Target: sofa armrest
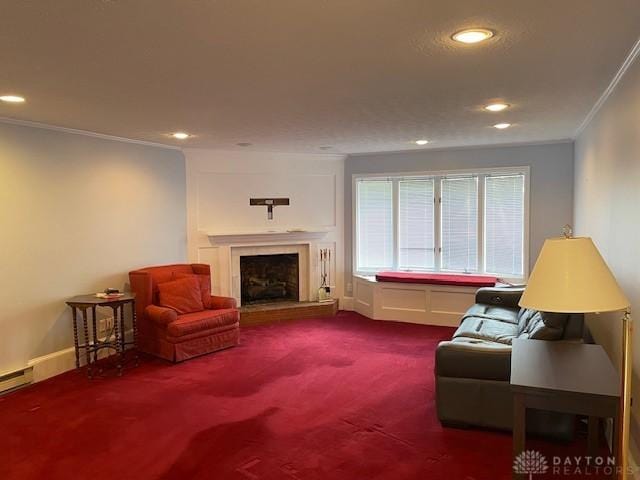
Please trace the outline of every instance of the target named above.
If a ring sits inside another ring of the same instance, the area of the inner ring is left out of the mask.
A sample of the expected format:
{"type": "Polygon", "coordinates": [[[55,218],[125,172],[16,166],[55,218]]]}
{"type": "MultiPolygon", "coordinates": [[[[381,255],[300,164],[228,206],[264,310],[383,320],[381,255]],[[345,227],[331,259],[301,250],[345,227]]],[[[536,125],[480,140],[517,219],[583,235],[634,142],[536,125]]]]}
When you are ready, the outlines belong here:
{"type": "Polygon", "coordinates": [[[436,351],[435,370],[436,376],[505,381],[510,381],[511,353],[511,346],[509,345],[467,339],[460,341],[446,341],[439,344],[436,351]]]}
{"type": "Polygon", "coordinates": [[[166,325],[176,320],[178,315],[176,311],[170,308],[163,307],[155,305],[148,305],[145,309],[145,314],[149,319],[158,324],[162,325],[166,325]]]}
{"type": "Polygon", "coordinates": [[[212,294],[211,298],[212,304],[211,308],[215,310],[222,309],[230,309],[237,308],[237,303],[235,298],[218,296],[213,296],[212,294]]]}
{"type": "Polygon", "coordinates": [[[518,303],[524,291],[524,287],[484,287],[477,290],[475,300],[475,302],[481,304],[501,306],[515,308],[519,308],[518,303]]]}

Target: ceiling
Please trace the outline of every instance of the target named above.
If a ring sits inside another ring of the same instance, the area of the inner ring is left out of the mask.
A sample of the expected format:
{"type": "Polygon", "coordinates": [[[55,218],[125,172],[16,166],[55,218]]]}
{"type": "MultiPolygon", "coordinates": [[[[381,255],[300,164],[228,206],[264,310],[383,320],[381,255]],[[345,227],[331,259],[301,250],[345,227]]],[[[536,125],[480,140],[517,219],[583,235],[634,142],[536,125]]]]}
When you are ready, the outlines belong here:
{"type": "Polygon", "coordinates": [[[636,0],[454,0],[108,0],[3,1],[0,19],[0,94],[17,93],[28,98],[25,104],[0,104],[0,116],[152,142],[193,147],[291,152],[354,153],[419,149],[412,141],[426,137],[430,148],[570,139],[618,70],[640,34],[640,9],[636,0]],[[498,34],[488,42],[471,46],[458,44],[449,39],[452,33],[466,27],[488,27],[498,34]],[[497,99],[513,105],[506,112],[488,113],[481,107],[497,99]],[[185,141],[172,140],[167,133],[184,130],[195,136],[185,141]],[[501,131],[490,126],[503,120],[514,125],[501,131]],[[235,145],[244,141],[253,144],[247,148],[235,145]]]}

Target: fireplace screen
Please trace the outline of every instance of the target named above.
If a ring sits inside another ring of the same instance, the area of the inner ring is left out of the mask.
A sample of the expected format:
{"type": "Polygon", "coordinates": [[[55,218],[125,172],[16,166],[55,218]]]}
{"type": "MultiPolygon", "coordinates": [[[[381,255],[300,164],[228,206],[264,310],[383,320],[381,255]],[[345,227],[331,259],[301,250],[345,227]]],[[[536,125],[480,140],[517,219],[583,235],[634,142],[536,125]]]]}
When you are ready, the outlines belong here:
{"type": "Polygon", "coordinates": [[[240,256],[241,296],[241,304],[245,305],[283,301],[299,301],[299,274],[298,253],[291,254],[279,254],[244,256],[240,256]]]}

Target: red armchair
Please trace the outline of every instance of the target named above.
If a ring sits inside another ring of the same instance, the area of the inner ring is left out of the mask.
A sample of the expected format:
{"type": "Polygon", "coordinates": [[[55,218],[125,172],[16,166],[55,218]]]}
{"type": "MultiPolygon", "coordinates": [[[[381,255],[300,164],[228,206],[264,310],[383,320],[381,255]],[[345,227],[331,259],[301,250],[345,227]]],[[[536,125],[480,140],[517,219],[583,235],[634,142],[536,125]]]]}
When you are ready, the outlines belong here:
{"type": "Polygon", "coordinates": [[[234,298],[210,296],[210,266],[202,264],[179,264],[173,265],[150,267],[129,272],[131,288],[136,295],[136,312],[138,323],[138,348],[142,351],[175,362],[183,361],[193,357],[237,345],[239,336],[239,315],[234,298]],[[204,310],[191,313],[179,314],[173,309],[160,306],[158,285],[179,278],[185,274],[193,274],[206,276],[206,280],[201,283],[207,286],[205,295],[207,296],[204,310]]]}

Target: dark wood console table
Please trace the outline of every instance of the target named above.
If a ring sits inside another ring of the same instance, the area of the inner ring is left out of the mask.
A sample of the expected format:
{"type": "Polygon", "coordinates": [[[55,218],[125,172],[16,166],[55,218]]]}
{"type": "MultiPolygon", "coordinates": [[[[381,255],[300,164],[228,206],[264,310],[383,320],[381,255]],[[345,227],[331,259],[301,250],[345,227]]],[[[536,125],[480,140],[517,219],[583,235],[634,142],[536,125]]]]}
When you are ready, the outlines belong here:
{"type": "MultiPolygon", "coordinates": [[[[127,346],[132,346],[135,350],[137,337],[137,327],[135,305],[135,294],[128,293],[120,297],[111,299],[97,297],[93,294],[76,296],[66,301],[72,310],[76,369],[80,367],[80,352],[83,351],[87,367],[87,374],[89,378],[93,378],[93,369],[98,359],[98,352],[103,349],[111,349],[115,351],[117,356],[116,360],[117,364],[118,375],[121,375],[124,362],[124,354],[127,346]],[[102,340],[98,339],[98,330],[96,313],[97,307],[107,307],[112,309],[114,322],[113,334],[102,340]],[[127,304],[131,305],[133,339],[127,343],[125,336],[124,308],[127,304]],[[79,339],[79,316],[77,312],[81,312],[83,337],[79,339]],[[89,319],[89,310],[92,314],[89,319]]],[[[135,358],[137,363],[137,353],[135,358]]]]}
{"type": "MultiPolygon", "coordinates": [[[[513,436],[513,457],[520,455],[525,450],[525,427],[526,409],[530,408],[588,416],[589,420],[588,437],[589,456],[597,455],[599,432],[599,418],[614,418],[614,445],[617,433],[616,429],[619,412],[620,388],[619,376],[603,348],[599,345],[567,342],[517,339],[513,341],[511,367],[511,389],[513,393],[514,409],[513,436]]],[[[525,478],[525,475],[519,475],[514,472],[513,478],[525,478]]],[[[617,459],[619,454],[614,446],[613,455],[617,459]]]]}

